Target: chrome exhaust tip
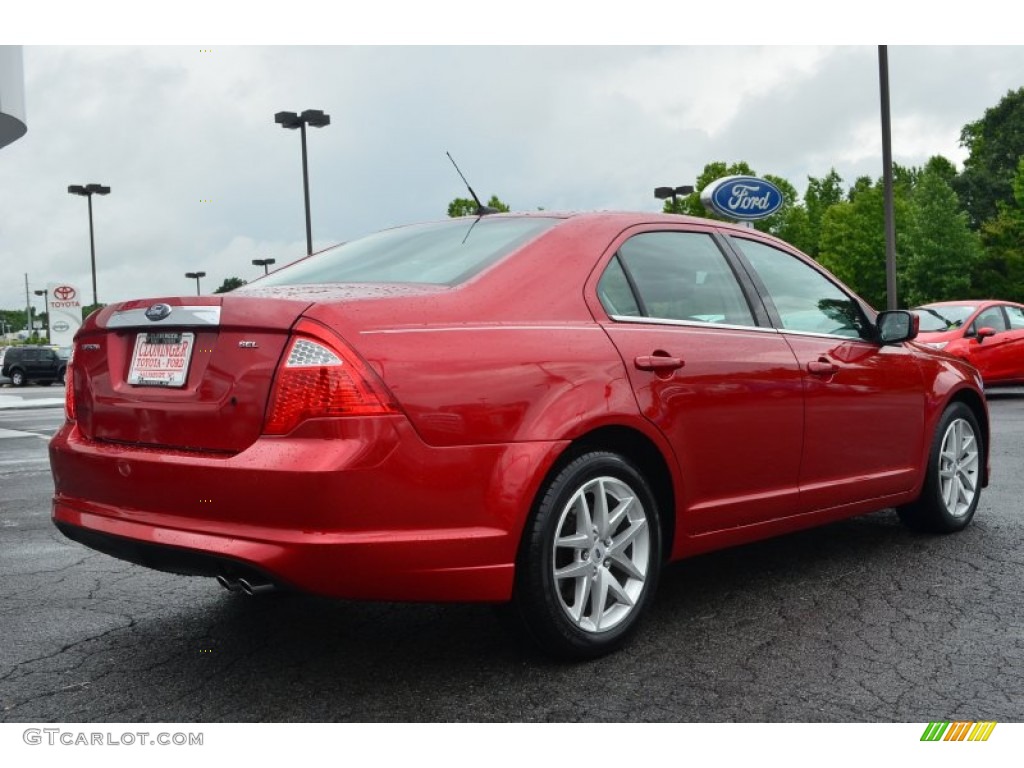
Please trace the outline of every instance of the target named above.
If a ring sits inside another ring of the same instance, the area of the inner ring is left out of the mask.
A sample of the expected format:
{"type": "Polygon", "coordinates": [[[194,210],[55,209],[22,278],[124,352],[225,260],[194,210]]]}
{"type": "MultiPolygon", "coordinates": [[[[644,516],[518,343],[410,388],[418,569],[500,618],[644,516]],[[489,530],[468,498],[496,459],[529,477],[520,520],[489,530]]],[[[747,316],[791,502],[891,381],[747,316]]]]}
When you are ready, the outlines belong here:
{"type": "Polygon", "coordinates": [[[238,581],[232,581],[222,574],[218,574],[216,577],[217,582],[225,589],[230,592],[237,592],[243,589],[241,585],[238,581]]]}
{"type": "Polygon", "coordinates": [[[242,591],[249,596],[274,591],[276,587],[271,583],[252,583],[243,578],[238,580],[237,584],[242,591]]]}

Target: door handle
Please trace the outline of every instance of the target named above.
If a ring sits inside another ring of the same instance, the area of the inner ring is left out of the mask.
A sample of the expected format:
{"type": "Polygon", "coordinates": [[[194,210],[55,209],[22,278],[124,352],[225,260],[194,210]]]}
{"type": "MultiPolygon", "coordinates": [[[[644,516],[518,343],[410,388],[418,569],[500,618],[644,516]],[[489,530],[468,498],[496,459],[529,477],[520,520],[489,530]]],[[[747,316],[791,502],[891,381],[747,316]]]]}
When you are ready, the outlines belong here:
{"type": "Polygon", "coordinates": [[[685,363],[682,359],[664,354],[654,354],[638,356],[634,359],[634,364],[637,369],[645,371],[666,372],[670,372],[684,367],[685,363]]]}
{"type": "Polygon", "coordinates": [[[808,371],[812,374],[820,376],[833,376],[839,371],[839,367],[835,364],[825,358],[819,358],[819,360],[808,363],[808,371]]]}

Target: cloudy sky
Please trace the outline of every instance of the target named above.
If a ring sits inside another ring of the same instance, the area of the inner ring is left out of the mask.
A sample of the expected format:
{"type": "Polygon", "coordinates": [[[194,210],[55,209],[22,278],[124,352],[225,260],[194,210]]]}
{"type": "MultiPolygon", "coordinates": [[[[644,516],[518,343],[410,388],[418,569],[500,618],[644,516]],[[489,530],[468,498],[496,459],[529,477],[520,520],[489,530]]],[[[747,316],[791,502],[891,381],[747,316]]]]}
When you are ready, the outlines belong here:
{"type": "MultiPolygon", "coordinates": [[[[331,126],[308,131],[314,248],[322,247],[388,226],[442,217],[450,200],[467,193],[444,153],[450,150],[481,197],[496,194],[515,209],[659,209],[653,187],[691,183],[707,162],[746,160],[757,172],[783,175],[803,193],[808,175],[821,176],[834,167],[849,184],[859,175],[881,176],[877,49],[874,45],[812,46],[415,46],[199,45],[24,45],[27,135],[0,151],[0,309],[25,307],[25,272],[32,290],[66,280],[91,295],[86,200],[66,193],[68,184],[104,183],[111,195],[94,198],[99,301],[194,293],[185,271],[204,270],[203,292],[210,292],[230,275],[252,280],[262,272],[250,261],[271,256],[281,265],[305,254],[299,134],[274,125],[274,112],[319,108],[331,115],[331,126]]],[[[962,164],[959,130],[1024,82],[1024,46],[889,46],[894,160],[917,166],[936,153],[962,164]]]]}

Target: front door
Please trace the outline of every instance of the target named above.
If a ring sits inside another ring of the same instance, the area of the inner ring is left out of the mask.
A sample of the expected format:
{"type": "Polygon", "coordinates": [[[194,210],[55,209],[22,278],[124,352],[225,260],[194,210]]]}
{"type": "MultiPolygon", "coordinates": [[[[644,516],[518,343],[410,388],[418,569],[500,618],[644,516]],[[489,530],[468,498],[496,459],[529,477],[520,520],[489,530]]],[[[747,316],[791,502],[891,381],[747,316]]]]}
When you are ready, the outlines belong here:
{"type": "Polygon", "coordinates": [[[732,236],[729,240],[740,250],[761,283],[768,308],[799,363],[803,377],[805,397],[804,444],[800,475],[801,499],[809,509],[818,510],[910,490],[919,478],[920,459],[923,454],[925,406],[921,373],[913,353],[901,344],[884,346],[874,340],[874,330],[859,302],[824,273],[800,257],[756,240],[732,236]]]}

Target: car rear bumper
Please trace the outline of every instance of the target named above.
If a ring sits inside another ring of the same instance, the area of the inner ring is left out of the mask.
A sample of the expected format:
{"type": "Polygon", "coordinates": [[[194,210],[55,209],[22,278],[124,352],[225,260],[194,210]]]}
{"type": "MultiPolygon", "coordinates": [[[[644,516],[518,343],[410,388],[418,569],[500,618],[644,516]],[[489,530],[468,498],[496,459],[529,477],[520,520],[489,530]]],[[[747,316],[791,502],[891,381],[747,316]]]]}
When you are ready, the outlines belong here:
{"type": "Polygon", "coordinates": [[[332,597],[377,600],[500,601],[511,597],[515,559],[522,528],[538,483],[561,450],[562,443],[542,442],[436,448],[424,444],[402,417],[335,420],[329,440],[300,434],[282,438],[262,438],[241,454],[222,456],[121,446],[87,440],[73,424],[65,425],[51,441],[50,451],[56,489],[52,520],[69,538],[122,559],[170,572],[252,579],[332,597]]]}

